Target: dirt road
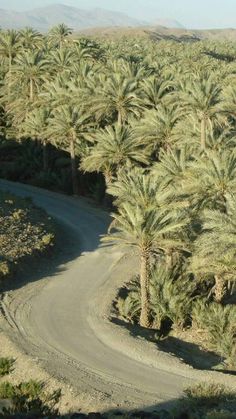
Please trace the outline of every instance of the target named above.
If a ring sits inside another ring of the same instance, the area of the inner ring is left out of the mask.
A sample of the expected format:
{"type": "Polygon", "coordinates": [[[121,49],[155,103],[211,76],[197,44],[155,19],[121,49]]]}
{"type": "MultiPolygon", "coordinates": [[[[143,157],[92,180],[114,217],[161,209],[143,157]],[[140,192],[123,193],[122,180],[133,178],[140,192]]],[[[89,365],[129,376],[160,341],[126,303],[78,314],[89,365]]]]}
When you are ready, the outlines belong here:
{"type": "MultiPolygon", "coordinates": [[[[43,208],[78,236],[78,256],[72,261],[61,267],[40,285],[38,281],[22,288],[5,299],[5,308],[19,336],[19,341],[29,354],[39,359],[47,370],[53,375],[72,384],[82,394],[88,394],[89,400],[94,402],[94,406],[101,406],[105,409],[119,407],[141,407],[154,406],[160,402],[172,400],[180,395],[184,387],[197,381],[218,378],[223,382],[232,378],[216,373],[208,373],[196,371],[182,363],[172,356],[158,351],[155,344],[147,343],[143,339],[130,336],[127,330],[110,322],[108,317],[110,304],[118,288],[127,275],[124,263],[119,269],[115,264],[121,256],[110,248],[99,248],[99,236],[105,233],[109,224],[109,216],[101,210],[94,208],[84,200],[69,197],[24,185],[0,181],[0,188],[11,191],[18,195],[32,197],[35,203],[43,208]]],[[[234,376],[231,383],[235,382],[234,376]]]]}

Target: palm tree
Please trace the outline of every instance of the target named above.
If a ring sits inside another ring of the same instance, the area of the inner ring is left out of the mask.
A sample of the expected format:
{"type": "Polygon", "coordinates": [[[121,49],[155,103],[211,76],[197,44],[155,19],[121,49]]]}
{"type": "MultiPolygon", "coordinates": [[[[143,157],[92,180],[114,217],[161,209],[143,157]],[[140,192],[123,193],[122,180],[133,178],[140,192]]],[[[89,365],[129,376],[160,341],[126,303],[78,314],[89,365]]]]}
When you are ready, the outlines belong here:
{"type": "Polygon", "coordinates": [[[22,89],[25,89],[28,93],[29,100],[33,103],[35,99],[35,95],[39,93],[40,87],[45,79],[45,75],[48,67],[41,52],[36,50],[34,51],[24,51],[15,59],[15,63],[12,69],[12,84],[20,85],[22,89]]]}
{"type": "Polygon", "coordinates": [[[184,91],[180,93],[180,98],[185,108],[196,117],[199,122],[201,131],[201,136],[200,141],[201,145],[201,149],[203,152],[206,148],[206,141],[207,129],[212,126],[213,122],[215,122],[221,111],[221,106],[222,102],[221,97],[221,86],[214,80],[214,76],[208,76],[207,78],[205,74],[205,76],[186,84],[184,87],[184,91]]]}
{"type": "Polygon", "coordinates": [[[34,29],[30,27],[26,27],[20,31],[20,40],[23,47],[23,49],[29,50],[38,49],[43,46],[43,37],[41,33],[34,29]]]}
{"type": "Polygon", "coordinates": [[[140,83],[141,96],[145,107],[149,109],[158,109],[159,104],[162,103],[166,96],[171,90],[173,88],[173,84],[172,80],[168,79],[167,80],[161,77],[154,75],[150,76],[152,77],[146,78],[140,83]]]}
{"type": "Polygon", "coordinates": [[[140,260],[140,277],[141,299],[141,306],[140,325],[146,328],[149,327],[150,311],[149,291],[150,263],[151,255],[157,251],[163,251],[168,246],[175,247],[176,243],[175,238],[172,236],[185,225],[186,221],[184,221],[181,213],[176,210],[169,211],[168,206],[163,206],[159,208],[155,207],[154,202],[159,193],[157,184],[155,189],[148,175],[140,173],[140,177],[144,179],[139,179],[134,190],[130,188],[130,195],[135,192],[135,198],[139,195],[141,199],[134,204],[131,200],[120,203],[117,212],[112,214],[113,220],[109,230],[109,234],[102,240],[128,249],[137,249],[140,260]],[[138,190],[141,185],[141,191],[138,190]]]}
{"type": "Polygon", "coordinates": [[[119,74],[113,74],[106,80],[104,85],[100,84],[101,87],[95,93],[95,98],[90,101],[90,111],[95,114],[96,119],[100,121],[104,120],[109,123],[117,122],[121,125],[127,122],[130,117],[140,117],[143,107],[137,95],[137,81],[128,79],[123,75],[119,74]]]}
{"type": "Polygon", "coordinates": [[[176,132],[176,127],[178,122],[181,118],[183,114],[182,110],[175,104],[169,104],[168,106],[164,104],[160,104],[157,110],[149,110],[144,113],[144,118],[140,120],[137,126],[137,133],[138,137],[144,140],[144,138],[146,143],[157,156],[161,148],[164,148],[165,150],[170,149],[174,146],[176,141],[179,140],[178,132],[176,132]]]}
{"type": "Polygon", "coordinates": [[[71,72],[73,65],[75,61],[75,55],[74,51],[66,48],[62,48],[58,50],[54,50],[50,51],[47,57],[46,61],[51,74],[56,75],[66,72],[71,72]]]}
{"type": "Polygon", "coordinates": [[[20,38],[20,33],[14,30],[7,30],[5,31],[1,31],[0,34],[0,54],[4,59],[8,60],[8,67],[9,81],[11,77],[11,70],[13,61],[19,51],[21,47],[20,38]]]}
{"type": "Polygon", "coordinates": [[[186,172],[188,171],[190,163],[192,158],[187,147],[182,147],[181,149],[167,150],[161,150],[159,157],[160,161],[153,165],[152,169],[151,174],[157,178],[163,183],[163,187],[175,191],[181,189],[183,186],[183,182],[186,177],[186,172]]]}
{"type": "Polygon", "coordinates": [[[75,106],[67,105],[63,105],[65,106],[60,106],[53,110],[52,115],[49,121],[48,126],[48,136],[56,145],[70,153],[71,163],[71,170],[72,178],[73,192],[76,196],[78,193],[78,188],[77,169],[76,154],[80,156],[83,151],[84,143],[84,136],[88,129],[89,121],[89,116],[81,113],[79,108],[75,106]]]}
{"type": "Polygon", "coordinates": [[[191,265],[191,269],[197,274],[203,275],[203,277],[211,275],[215,278],[214,294],[216,302],[220,303],[224,299],[226,288],[226,280],[235,281],[236,269],[236,202],[235,195],[227,194],[226,197],[227,202],[225,214],[218,210],[205,210],[203,214],[203,226],[202,233],[195,243],[195,249],[192,258],[191,265]]]}
{"type": "Polygon", "coordinates": [[[143,142],[137,140],[134,130],[127,126],[122,126],[117,123],[113,126],[106,127],[106,128],[94,133],[95,144],[91,149],[90,154],[82,160],[81,168],[88,172],[93,172],[95,171],[103,173],[105,180],[107,189],[111,183],[114,176],[116,176],[119,170],[128,165],[142,164],[146,165],[149,161],[148,157],[149,153],[145,147],[143,142]]]}
{"type": "Polygon", "coordinates": [[[210,209],[218,209],[224,212],[226,211],[226,195],[229,193],[236,193],[236,155],[234,151],[228,150],[224,150],[222,151],[208,151],[204,158],[199,157],[194,161],[189,164],[189,168],[185,173],[185,177],[182,183],[182,192],[188,196],[189,196],[193,206],[195,206],[199,209],[209,208],[210,209]]]}
{"type": "Polygon", "coordinates": [[[68,37],[72,34],[73,30],[64,24],[62,23],[63,24],[59,24],[51,29],[48,35],[48,37],[52,44],[59,47],[61,50],[66,42],[68,37]]]}

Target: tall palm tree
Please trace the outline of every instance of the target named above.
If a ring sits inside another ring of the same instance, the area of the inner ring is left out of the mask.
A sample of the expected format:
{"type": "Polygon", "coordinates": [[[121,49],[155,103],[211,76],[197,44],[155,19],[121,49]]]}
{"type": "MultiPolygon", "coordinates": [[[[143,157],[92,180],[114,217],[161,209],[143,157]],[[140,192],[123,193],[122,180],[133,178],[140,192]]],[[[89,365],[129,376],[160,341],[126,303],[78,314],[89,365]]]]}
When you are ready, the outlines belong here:
{"type": "Polygon", "coordinates": [[[191,113],[196,116],[197,120],[199,121],[201,133],[200,143],[202,152],[206,149],[206,140],[207,130],[209,126],[211,127],[214,121],[215,122],[220,115],[222,102],[221,95],[222,90],[220,85],[215,81],[214,76],[210,76],[206,77],[206,75],[188,83],[184,86],[184,91],[180,93],[180,98],[182,102],[184,107],[191,113]]]}
{"type": "Polygon", "coordinates": [[[95,93],[95,97],[90,102],[90,106],[91,112],[94,112],[97,120],[100,121],[104,120],[109,123],[117,122],[121,125],[127,122],[130,117],[140,117],[143,107],[137,94],[137,81],[128,79],[124,75],[118,74],[113,74],[106,80],[104,85],[100,84],[100,88],[95,93]]]}
{"type": "MultiPolygon", "coordinates": [[[[150,259],[153,252],[162,251],[171,243],[174,248],[176,243],[173,234],[180,230],[184,226],[186,222],[183,218],[181,213],[173,209],[169,211],[168,206],[164,206],[157,209],[154,205],[155,198],[158,196],[158,185],[155,190],[150,179],[147,175],[141,174],[139,175],[144,178],[139,180],[136,185],[135,192],[135,196],[137,196],[137,190],[141,185],[141,190],[139,194],[141,199],[134,204],[130,200],[120,203],[118,207],[117,213],[112,214],[113,220],[109,230],[109,234],[102,241],[110,242],[114,245],[120,246],[129,250],[133,249],[137,249],[140,260],[140,271],[141,305],[140,325],[146,328],[149,327],[150,313],[149,288],[150,270],[150,259]],[[147,206],[147,198],[149,195],[149,203],[147,206]],[[144,194],[144,199],[141,198],[144,194]]],[[[133,190],[130,190],[130,195],[132,195],[133,190]]]]}
{"type": "Polygon", "coordinates": [[[64,24],[63,23],[62,24],[58,24],[58,25],[53,27],[49,32],[48,37],[52,44],[59,47],[61,50],[66,42],[68,37],[72,34],[73,30],[64,24]]]}
{"type": "Polygon", "coordinates": [[[39,93],[40,87],[45,79],[46,78],[45,74],[47,74],[47,64],[44,59],[44,57],[40,51],[35,50],[31,52],[29,51],[24,51],[15,59],[15,63],[12,69],[12,83],[16,84],[21,86],[21,88],[25,88],[28,93],[29,100],[32,102],[35,100],[35,95],[39,93]]]}
{"type": "Polygon", "coordinates": [[[83,151],[84,143],[84,136],[88,129],[89,120],[89,116],[81,113],[79,108],[75,106],[67,105],[63,105],[65,106],[60,106],[53,110],[52,115],[49,121],[48,126],[48,136],[56,145],[70,153],[71,163],[71,172],[72,178],[73,192],[76,196],[78,193],[78,187],[77,168],[76,155],[80,155],[83,151]]]}

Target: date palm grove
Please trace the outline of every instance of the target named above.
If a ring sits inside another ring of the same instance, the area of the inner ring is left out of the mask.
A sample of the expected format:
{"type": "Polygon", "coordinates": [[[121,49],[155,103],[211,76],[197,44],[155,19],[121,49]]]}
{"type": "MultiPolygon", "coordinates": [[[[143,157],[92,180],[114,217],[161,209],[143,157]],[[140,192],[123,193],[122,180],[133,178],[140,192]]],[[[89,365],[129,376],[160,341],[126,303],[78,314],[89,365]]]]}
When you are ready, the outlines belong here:
{"type": "Polygon", "coordinates": [[[146,38],[125,37],[116,40],[79,37],[63,24],[53,28],[45,36],[30,28],[20,31],[0,30],[0,176],[66,192],[88,195],[112,209],[113,220],[108,233],[102,240],[108,245],[119,246],[127,253],[138,258],[140,268],[135,283],[127,288],[127,295],[117,299],[118,314],[126,321],[138,323],[145,328],[160,328],[168,318],[173,333],[196,331],[195,337],[204,336],[206,348],[218,354],[225,368],[236,369],[236,127],[236,45],[232,42],[200,41],[196,42],[156,41],[146,38]],[[222,343],[222,333],[228,345],[222,343]]]}

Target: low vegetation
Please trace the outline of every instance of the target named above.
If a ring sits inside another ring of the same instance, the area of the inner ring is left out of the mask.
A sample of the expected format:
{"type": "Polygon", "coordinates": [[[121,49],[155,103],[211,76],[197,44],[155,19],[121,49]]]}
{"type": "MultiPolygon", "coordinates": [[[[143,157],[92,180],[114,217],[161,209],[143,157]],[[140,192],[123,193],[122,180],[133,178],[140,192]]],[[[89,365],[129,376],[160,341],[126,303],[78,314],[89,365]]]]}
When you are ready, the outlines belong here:
{"type": "Polygon", "coordinates": [[[0,377],[2,377],[11,373],[14,367],[15,360],[12,358],[0,358],[0,377]]]}
{"type": "Polygon", "coordinates": [[[42,210],[34,206],[31,200],[19,198],[8,193],[0,192],[0,281],[15,272],[20,265],[30,257],[38,255],[54,245],[55,231],[53,223],[50,217],[42,210]]]}
{"type": "Polygon", "coordinates": [[[3,413],[5,416],[9,415],[17,415],[17,414],[30,416],[35,417],[55,417],[57,413],[55,407],[59,400],[61,394],[59,390],[49,395],[47,391],[46,392],[44,383],[31,380],[32,381],[27,382],[23,382],[17,385],[14,385],[9,382],[4,382],[0,383],[0,400],[9,400],[9,407],[3,409],[3,413]]]}
{"type": "Polygon", "coordinates": [[[174,418],[181,418],[181,417],[201,419],[231,419],[235,416],[236,404],[236,394],[222,385],[214,384],[200,384],[195,387],[189,388],[184,391],[184,396],[181,400],[177,409],[174,413],[174,418]]]}
{"type": "Polygon", "coordinates": [[[116,411],[104,413],[91,413],[87,415],[80,413],[76,413],[60,416],[56,407],[60,399],[61,395],[60,389],[50,394],[47,391],[45,384],[41,382],[31,380],[28,382],[23,382],[15,386],[9,382],[0,382],[0,400],[7,401],[8,405],[4,407],[0,417],[9,418],[29,418],[33,419],[46,417],[49,418],[58,418],[71,419],[75,417],[88,418],[102,418],[106,419],[119,417],[125,419],[131,418],[142,419],[154,418],[159,419],[232,419],[235,417],[236,401],[236,394],[222,385],[212,384],[200,384],[194,387],[186,389],[182,398],[178,401],[174,407],[167,410],[157,406],[155,411],[150,412],[138,411],[130,413],[124,413],[116,411]]]}

